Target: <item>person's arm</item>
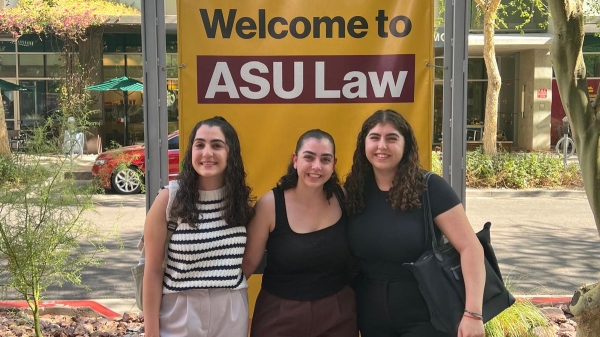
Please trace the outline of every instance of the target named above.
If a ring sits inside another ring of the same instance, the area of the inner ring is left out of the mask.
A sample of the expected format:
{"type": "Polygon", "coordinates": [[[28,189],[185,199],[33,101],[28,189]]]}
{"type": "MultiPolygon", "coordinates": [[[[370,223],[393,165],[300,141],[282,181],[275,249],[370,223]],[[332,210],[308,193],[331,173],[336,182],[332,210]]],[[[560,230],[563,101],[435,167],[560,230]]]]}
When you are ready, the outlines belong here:
{"type": "Polygon", "coordinates": [[[263,257],[270,232],[274,229],[275,223],[275,205],[273,192],[269,191],[256,203],[254,216],[247,227],[247,241],[243,258],[242,269],[243,273],[248,280],[260,263],[263,257]]]}
{"type": "MultiPolygon", "coordinates": [[[[466,296],[465,309],[478,314],[482,314],[483,297],[486,275],[485,277],[484,254],[483,249],[474,232],[463,209],[462,204],[459,204],[435,217],[434,222],[450,242],[460,254],[462,271],[465,285],[466,296]]],[[[483,337],[484,333],[483,322],[472,317],[464,317],[470,315],[464,315],[459,326],[458,337],[483,337]]]]}
{"type": "Polygon", "coordinates": [[[164,271],[163,265],[167,231],[166,209],[169,197],[169,190],[163,189],[159,193],[152,205],[146,217],[144,228],[145,263],[143,283],[143,305],[145,333],[145,337],[159,337],[159,313],[162,296],[162,290],[164,271]]]}

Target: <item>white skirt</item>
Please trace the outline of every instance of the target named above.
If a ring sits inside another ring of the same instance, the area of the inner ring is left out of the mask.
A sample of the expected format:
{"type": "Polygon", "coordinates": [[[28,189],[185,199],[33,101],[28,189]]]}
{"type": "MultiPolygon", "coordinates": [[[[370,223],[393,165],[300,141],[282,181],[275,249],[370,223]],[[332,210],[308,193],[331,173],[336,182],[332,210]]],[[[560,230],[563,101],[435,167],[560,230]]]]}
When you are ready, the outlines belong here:
{"type": "Polygon", "coordinates": [[[164,294],[162,298],[159,317],[160,337],[248,337],[248,299],[247,288],[235,290],[225,289],[213,289],[191,290],[176,293],[164,294]]]}

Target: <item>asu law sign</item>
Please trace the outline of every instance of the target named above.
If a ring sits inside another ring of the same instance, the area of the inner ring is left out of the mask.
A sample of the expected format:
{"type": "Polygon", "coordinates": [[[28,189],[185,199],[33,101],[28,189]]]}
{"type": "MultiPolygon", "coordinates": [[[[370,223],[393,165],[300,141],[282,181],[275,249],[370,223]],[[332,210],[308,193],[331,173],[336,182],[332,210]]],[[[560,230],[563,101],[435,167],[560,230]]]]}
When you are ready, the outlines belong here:
{"type": "Polygon", "coordinates": [[[198,56],[198,74],[212,74],[211,76],[198,76],[198,103],[339,103],[414,102],[414,76],[415,60],[414,55],[363,55],[357,56],[271,56],[260,57],[234,56],[223,57],[215,56],[198,56]]]}
{"type": "Polygon", "coordinates": [[[432,98],[432,70],[426,66],[433,63],[433,39],[432,0],[381,0],[375,1],[353,0],[315,0],[293,1],[262,0],[250,1],[178,0],[178,22],[180,78],[180,131],[187,136],[197,121],[220,114],[233,124],[239,134],[249,181],[258,197],[273,187],[284,172],[299,135],[312,128],[319,128],[331,133],[337,142],[338,172],[343,176],[349,171],[357,134],[364,119],[376,110],[389,108],[401,112],[412,124],[417,134],[424,166],[430,166],[432,98]]]}

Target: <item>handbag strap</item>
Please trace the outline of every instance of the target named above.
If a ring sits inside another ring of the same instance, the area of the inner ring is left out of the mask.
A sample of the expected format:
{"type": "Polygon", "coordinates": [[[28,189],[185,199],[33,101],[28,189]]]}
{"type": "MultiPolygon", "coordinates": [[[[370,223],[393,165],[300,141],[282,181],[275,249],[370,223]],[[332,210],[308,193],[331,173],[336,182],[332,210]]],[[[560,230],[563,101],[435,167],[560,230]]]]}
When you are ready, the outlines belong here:
{"type": "Polygon", "coordinates": [[[443,258],[439,251],[439,243],[436,236],[435,232],[433,219],[430,206],[428,182],[430,177],[434,174],[429,171],[425,173],[424,177],[426,189],[423,194],[423,199],[422,206],[424,213],[426,243],[430,234],[431,238],[432,249],[434,254],[440,262],[443,258]]]}
{"type": "Polygon", "coordinates": [[[177,179],[169,182],[168,188],[169,190],[169,196],[168,203],[166,208],[167,224],[167,233],[164,248],[164,257],[162,266],[165,268],[167,267],[168,259],[168,249],[170,240],[174,232],[178,226],[178,219],[172,216],[171,212],[172,206],[176,196],[179,185],[177,179]]]}
{"type": "MultiPolygon", "coordinates": [[[[176,195],[179,186],[177,181],[170,181],[168,186],[164,186],[163,188],[168,188],[169,197],[166,209],[167,224],[167,232],[165,240],[164,249],[164,257],[162,267],[166,268],[168,260],[168,246],[171,238],[174,232],[178,226],[178,219],[172,216],[171,211],[172,205],[176,195]]],[[[138,243],[138,248],[140,251],[140,260],[145,259],[145,251],[144,236],[142,235],[138,243]]]]}

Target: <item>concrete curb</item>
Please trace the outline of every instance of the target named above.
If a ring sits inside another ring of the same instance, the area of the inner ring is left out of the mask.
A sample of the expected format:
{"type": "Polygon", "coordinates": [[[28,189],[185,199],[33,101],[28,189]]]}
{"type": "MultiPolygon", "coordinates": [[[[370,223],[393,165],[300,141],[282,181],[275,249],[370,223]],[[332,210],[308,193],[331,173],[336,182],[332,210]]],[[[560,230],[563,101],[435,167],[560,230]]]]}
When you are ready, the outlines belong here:
{"type": "Polygon", "coordinates": [[[470,189],[466,189],[466,197],[478,197],[501,198],[535,197],[551,197],[574,198],[588,198],[584,190],[552,190],[534,189],[522,190],[500,189],[488,189],[484,190],[470,189]]]}

